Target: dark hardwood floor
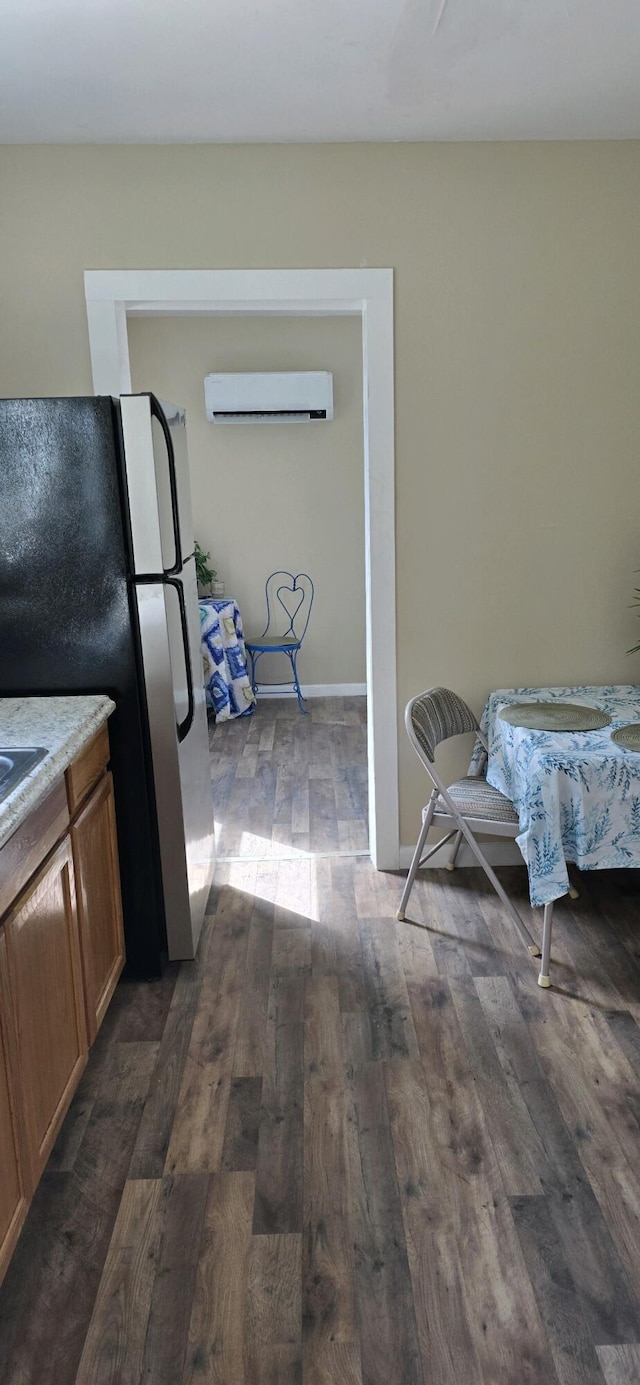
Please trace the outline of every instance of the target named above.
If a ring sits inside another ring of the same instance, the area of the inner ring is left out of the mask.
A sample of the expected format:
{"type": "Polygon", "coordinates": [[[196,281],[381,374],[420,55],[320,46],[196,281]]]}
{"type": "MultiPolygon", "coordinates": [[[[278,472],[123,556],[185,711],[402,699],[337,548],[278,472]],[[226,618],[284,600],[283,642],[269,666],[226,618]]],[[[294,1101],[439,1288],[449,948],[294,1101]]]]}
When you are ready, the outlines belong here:
{"type": "Polygon", "coordinates": [[[262,699],[254,716],[223,722],[211,729],[212,777],[218,834],[217,847],[219,857],[280,857],[298,852],[329,853],[366,851],[368,846],[367,746],[366,741],[366,698],[362,697],[308,699],[308,714],[300,714],[296,699],[262,699]]]}
{"type": "MultiPolygon", "coordinates": [[[[636,872],[582,876],[580,899],[559,904],[554,934],[554,990],[539,991],[536,969],[481,872],[424,872],[411,899],[412,924],[395,922],[402,877],[374,873],[366,856],[295,856],[296,833],[313,842],[341,839],[338,824],[363,821],[338,807],[352,761],[345,747],[355,723],[318,706],[308,723],[270,705],[266,717],[215,732],[226,767],[214,766],[228,857],[218,870],[198,961],[171,968],[157,984],[120,984],[35,1200],[0,1296],[0,1383],[6,1385],[413,1385],[638,1385],[640,1378],[640,886],[636,872]],[[260,841],[293,848],[279,859],[241,849],[246,812],[260,841]],[[314,816],[311,789],[316,777],[326,791],[314,816]],[[308,827],[292,806],[308,792],[308,827]],[[268,760],[288,739],[291,763],[268,760]],[[243,764],[253,789],[245,798],[243,764]]],[[[513,868],[502,875],[526,913],[526,872],[513,868]]]]}

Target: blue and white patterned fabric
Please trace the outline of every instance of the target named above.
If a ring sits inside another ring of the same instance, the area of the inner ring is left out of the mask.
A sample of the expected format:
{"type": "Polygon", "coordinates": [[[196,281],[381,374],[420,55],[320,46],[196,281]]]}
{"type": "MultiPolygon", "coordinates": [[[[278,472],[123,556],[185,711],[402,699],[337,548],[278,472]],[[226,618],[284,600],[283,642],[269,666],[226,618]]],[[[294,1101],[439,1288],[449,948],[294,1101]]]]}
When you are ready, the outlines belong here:
{"type": "Polygon", "coordinates": [[[201,645],[207,705],[214,708],[217,722],[249,714],[255,709],[255,697],[251,687],[247,669],[242,619],[237,603],[232,599],[217,600],[212,598],[204,598],[199,600],[201,645]]]}
{"type": "MultiPolygon", "coordinates": [[[[528,868],[531,904],[541,906],[565,894],[570,886],[565,861],[575,862],[581,870],[640,866],[640,754],[623,748],[611,740],[611,732],[621,725],[640,721],[640,685],[598,687],[524,688],[492,692],[480,722],[489,742],[488,783],[512,800],[519,818],[520,833],[516,840],[528,868]],[[513,727],[497,716],[504,705],[528,700],[539,701],[562,700],[594,706],[610,714],[613,724],[595,731],[577,733],[534,731],[513,727]]],[[[477,742],[471,762],[476,772],[481,748],[477,742]]]]}

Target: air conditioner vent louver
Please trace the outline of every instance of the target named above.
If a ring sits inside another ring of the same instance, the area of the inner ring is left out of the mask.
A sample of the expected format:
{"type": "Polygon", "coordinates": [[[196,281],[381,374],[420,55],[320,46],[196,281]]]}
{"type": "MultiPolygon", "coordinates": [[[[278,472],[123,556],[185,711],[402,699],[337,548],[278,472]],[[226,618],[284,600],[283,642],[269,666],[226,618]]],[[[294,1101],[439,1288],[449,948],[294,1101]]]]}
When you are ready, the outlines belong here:
{"type": "Polygon", "coordinates": [[[332,375],[328,372],[262,372],[249,374],[220,373],[205,377],[205,401],[207,417],[212,423],[254,423],[329,420],[333,418],[333,400],[332,375]]]}

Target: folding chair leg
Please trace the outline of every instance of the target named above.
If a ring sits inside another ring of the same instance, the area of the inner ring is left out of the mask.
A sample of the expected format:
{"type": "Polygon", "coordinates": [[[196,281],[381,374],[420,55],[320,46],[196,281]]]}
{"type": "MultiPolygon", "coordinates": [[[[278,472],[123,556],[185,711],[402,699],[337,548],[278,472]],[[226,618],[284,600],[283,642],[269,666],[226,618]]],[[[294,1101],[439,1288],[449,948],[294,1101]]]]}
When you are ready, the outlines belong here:
{"type": "Polygon", "coordinates": [[[449,861],[446,864],[446,868],[449,872],[453,872],[455,870],[456,860],[462,839],[462,832],[458,831],[455,838],[449,861]]]}
{"type": "Polygon", "coordinates": [[[458,818],[461,823],[461,830],[473,853],[511,916],[526,944],[530,955],[536,957],[540,956],[540,950],[520,916],[506,893],[499,880],[475,839],[473,835],[462,819],[458,818]]]}
{"type": "Polygon", "coordinates": [[[544,905],[543,941],[541,967],[538,979],[538,985],[543,988],[549,988],[551,984],[549,974],[553,911],[553,902],[544,905]]]}
{"type": "Polygon", "coordinates": [[[435,788],[432,792],[408,873],[400,904],[396,916],[399,921],[405,921],[406,916],[405,912],[420,863],[425,842],[432,822],[437,796],[435,788]]]}

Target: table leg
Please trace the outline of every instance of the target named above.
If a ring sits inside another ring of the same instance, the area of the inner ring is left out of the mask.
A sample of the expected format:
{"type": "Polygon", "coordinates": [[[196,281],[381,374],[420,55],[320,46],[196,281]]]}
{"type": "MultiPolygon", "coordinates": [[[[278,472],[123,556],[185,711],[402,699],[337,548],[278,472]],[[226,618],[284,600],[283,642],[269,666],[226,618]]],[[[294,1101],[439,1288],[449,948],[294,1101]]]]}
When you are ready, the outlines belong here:
{"type": "Polygon", "coordinates": [[[544,906],[543,938],[541,968],[538,978],[538,985],[543,988],[549,988],[551,984],[549,973],[553,910],[553,901],[544,906]]]}

